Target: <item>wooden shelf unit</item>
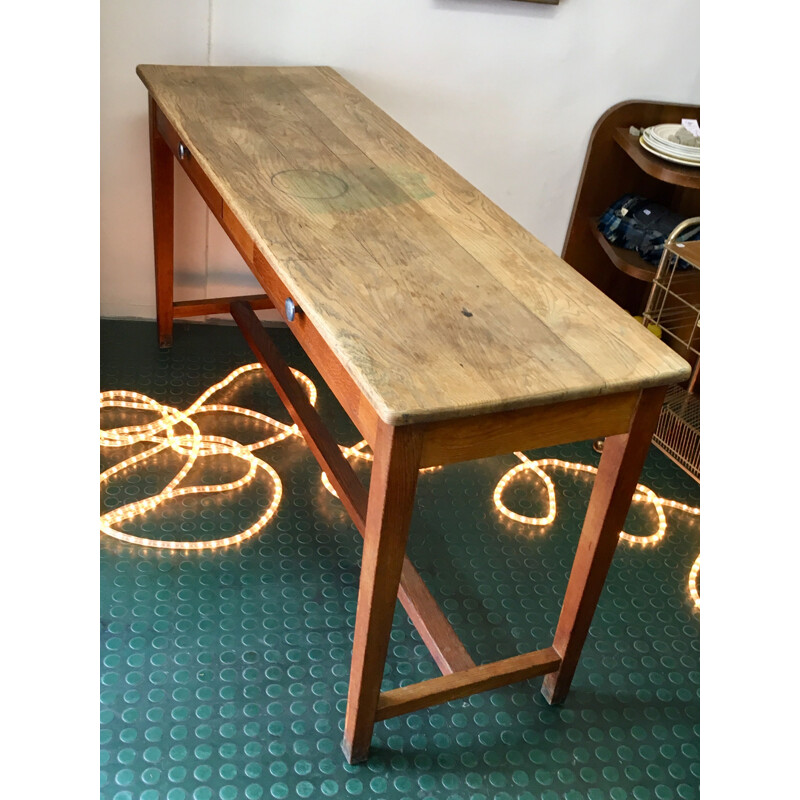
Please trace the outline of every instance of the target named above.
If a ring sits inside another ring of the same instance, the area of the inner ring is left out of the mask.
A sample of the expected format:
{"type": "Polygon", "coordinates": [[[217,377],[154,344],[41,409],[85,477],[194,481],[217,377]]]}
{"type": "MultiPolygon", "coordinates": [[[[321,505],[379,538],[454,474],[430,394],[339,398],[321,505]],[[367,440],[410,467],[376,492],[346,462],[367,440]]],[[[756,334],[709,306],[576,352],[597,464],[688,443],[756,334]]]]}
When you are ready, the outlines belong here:
{"type": "Polygon", "coordinates": [[[700,106],[635,100],[613,105],[600,118],[592,131],[561,257],[621,306],[633,314],[642,314],[657,269],[632,251],[610,245],[598,230],[597,219],[614,202],[626,193],[642,195],[671,209],[685,217],[700,216],[700,168],[673,164],[646,151],[629,131],[631,126],[642,128],[661,123],[678,123],[684,118],[700,119],[700,106]]]}

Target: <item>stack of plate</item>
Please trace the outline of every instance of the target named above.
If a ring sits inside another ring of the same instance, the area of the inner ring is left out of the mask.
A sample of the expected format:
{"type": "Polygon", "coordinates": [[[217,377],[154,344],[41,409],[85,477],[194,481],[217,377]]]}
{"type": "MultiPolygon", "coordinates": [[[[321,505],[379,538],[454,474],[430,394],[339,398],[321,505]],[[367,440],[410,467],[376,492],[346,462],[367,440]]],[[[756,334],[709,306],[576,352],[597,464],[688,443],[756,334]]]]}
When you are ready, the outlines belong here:
{"type": "Polygon", "coordinates": [[[659,124],[645,129],[639,139],[640,143],[644,149],[658,156],[674,163],[700,167],[700,146],[682,145],[668,138],[683,126],[676,124],[659,124]]]}

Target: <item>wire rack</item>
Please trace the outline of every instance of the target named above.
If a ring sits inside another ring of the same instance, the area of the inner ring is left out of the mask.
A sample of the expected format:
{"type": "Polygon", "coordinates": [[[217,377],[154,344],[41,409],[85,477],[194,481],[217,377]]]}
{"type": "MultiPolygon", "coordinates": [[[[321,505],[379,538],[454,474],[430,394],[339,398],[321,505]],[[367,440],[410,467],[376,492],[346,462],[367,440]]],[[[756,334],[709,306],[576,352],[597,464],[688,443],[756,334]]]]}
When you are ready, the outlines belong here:
{"type": "Polygon", "coordinates": [[[699,387],[700,351],[700,242],[680,242],[681,234],[689,228],[699,224],[699,218],[695,217],[684,221],[673,230],[667,240],[642,318],[643,323],[658,335],[692,365],[691,376],[686,384],[673,386],[668,389],[653,441],[665,454],[699,482],[700,478],[700,410],[699,387]]]}

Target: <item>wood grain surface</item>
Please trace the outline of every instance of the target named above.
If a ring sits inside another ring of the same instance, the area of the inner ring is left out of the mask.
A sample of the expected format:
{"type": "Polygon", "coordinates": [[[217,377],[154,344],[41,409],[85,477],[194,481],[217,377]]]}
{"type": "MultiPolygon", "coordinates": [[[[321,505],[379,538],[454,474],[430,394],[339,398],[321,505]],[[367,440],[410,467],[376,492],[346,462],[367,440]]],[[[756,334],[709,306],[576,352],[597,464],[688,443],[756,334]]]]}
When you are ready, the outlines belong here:
{"type": "Polygon", "coordinates": [[[607,394],[680,381],[689,375],[688,365],[334,71],[326,67],[205,67],[140,65],[137,73],[198,164],[254,243],[271,267],[383,420],[392,425],[458,417],[607,394]]]}

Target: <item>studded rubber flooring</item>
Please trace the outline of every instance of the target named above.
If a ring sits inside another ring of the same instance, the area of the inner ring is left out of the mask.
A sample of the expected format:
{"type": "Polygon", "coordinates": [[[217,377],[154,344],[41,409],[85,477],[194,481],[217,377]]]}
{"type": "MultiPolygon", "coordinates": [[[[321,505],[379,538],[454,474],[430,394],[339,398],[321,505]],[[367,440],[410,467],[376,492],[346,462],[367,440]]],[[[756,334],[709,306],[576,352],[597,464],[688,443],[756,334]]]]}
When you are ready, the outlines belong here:
{"type": "MultiPolygon", "coordinates": [[[[349,797],[466,800],[673,800],[699,797],[699,616],[686,585],[699,545],[699,519],[668,508],[665,539],[649,547],[620,542],[569,696],[560,708],[546,705],[539,678],[376,724],[369,762],[351,767],[340,751],[362,541],[335,498],[322,487],[318,465],[294,436],[258,453],[281,476],[283,496],[275,517],[253,538],[224,549],[182,552],[140,547],[101,535],[100,781],[103,800],[211,800],[349,797]]],[[[550,645],[591,485],[590,477],[553,469],[558,505],[556,520],[545,528],[530,528],[499,515],[491,499],[495,484],[518,460],[512,455],[443,468],[420,476],[409,554],[478,663],[550,645]]],[[[208,387],[253,358],[234,326],[176,323],[173,349],[159,351],[153,322],[101,321],[101,388],[136,390],[173,407],[186,408],[208,387]]],[[[215,539],[244,529],[261,514],[269,495],[244,489],[233,500],[177,498],[128,528],[146,538],[215,539]]],[[[383,689],[435,676],[439,671],[398,603],[383,689]]],[[[103,511],[162,490],[175,466],[158,460],[109,482],[100,502],[103,511]]],[[[641,480],[663,497],[697,506],[699,487],[659,452],[652,448],[641,480]]],[[[320,392],[318,408],[343,445],[360,439],[286,330],[274,334],[289,363],[313,378],[320,392]]],[[[249,407],[286,422],[290,421],[263,377],[254,375],[219,400],[249,407]]],[[[546,496],[540,486],[523,479],[506,488],[505,503],[520,514],[538,515],[546,496]]],[[[587,442],[534,453],[597,465],[599,457],[587,442]]],[[[651,505],[634,505],[625,528],[630,533],[650,534],[657,524],[651,505]]],[[[120,457],[103,454],[103,468],[120,457]]]]}

